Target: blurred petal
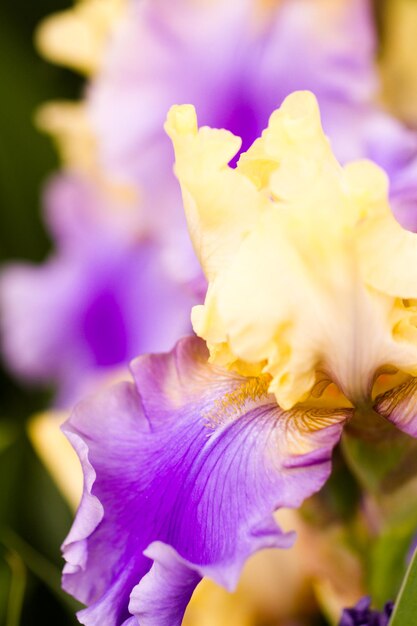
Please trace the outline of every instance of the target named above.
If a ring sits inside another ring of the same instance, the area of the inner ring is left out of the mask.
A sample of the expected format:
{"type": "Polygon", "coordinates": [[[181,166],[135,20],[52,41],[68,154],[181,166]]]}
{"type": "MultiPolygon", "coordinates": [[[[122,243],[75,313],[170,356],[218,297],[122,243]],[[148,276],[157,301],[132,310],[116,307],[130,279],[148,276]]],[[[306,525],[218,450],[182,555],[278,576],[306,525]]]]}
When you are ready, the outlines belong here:
{"type": "Polygon", "coordinates": [[[170,349],[178,338],[190,330],[189,311],[196,298],[188,284],[177,275],[175,265],[168,265],[163,248],[156,242],[150,241],[142,231],[140,217],[119,198],[106,194],[83,176],[60,176],[52,182],[47,194],[47,211],[51,229],[61,246],[43,265],[15,264],[3,269],[0,282],[2,347],[11,369],[26,381],[54,383],[58,385],[58,402],[67,407],[79,398],[80,390],[86,387],[86,378],[101,376],[117,365],[125,365],[138,353],[170,349]]]}
{"type": "Polygon", "coordinates": [[[38,28],[36,35],[36,44],[41,53],[47,58],[53,62],[71,67],[87,74],[97,71],[101,64],[105,45],[111,31],[120,16],[126,3],[125,0],[78,0],[73,8],[55,14],[45,19],[38,28]],[[73,45],[76,40],[77,45],[73,45]]]}
{"type": "Polygon", "coordinates": [[[393,2],[388,2],[383,5],[382,12],[384,36],[381,59],[381,66],[384,85],[384,98],[395,113],[409,124],[415,126],[417,121],[417,70],[415,60],[417,50],[416,43],[417,21],[417,8],[414,0],[397,0],[393,2]]]}
{"type": "Polygon", "coordinates": [[[67,500],[73,510],[76,510],[81,498],[83,481],[81,468],[77,457],[73,449],[61,431],[61,425],[68,416],[66,412],[51,412],[34,416],[29,423],[29,435],[36,451],[56,483],[63,495],[67,500]]]}
{"type": "Polygon", "coordinates": [[[96,139],[89,123],[85,105],[81,103],[69,101],[54,101],[41,105],[36,114],[35,121],[39,129],[51,135],[55,141],[64,166],[77,170],[93,172],[96,167],[96,139]]]}

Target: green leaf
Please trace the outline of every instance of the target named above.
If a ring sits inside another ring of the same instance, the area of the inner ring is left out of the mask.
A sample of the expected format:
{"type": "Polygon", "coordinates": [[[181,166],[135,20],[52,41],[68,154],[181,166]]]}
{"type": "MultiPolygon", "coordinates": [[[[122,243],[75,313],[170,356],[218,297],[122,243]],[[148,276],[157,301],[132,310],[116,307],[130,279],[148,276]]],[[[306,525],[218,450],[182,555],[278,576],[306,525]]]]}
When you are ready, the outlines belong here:
{"type": "Polygon", "coordinates": [[[28,569],[48,587],[53,592],[57,599],[73,613],[81,606],[62,590],[61,585],[61,572],[52,563],[9,528],[2,528],[0,531],[0,541],[9,551],[17,554],[28,569]]]}
{"type": "Polygon", "coordinates": [[[5,557],[5,552],[0,548],[0,624],[5,624],[7,619],[7,615],[9,603],[9,592],[11,580],[11,573],[10,568],[7,563],[5,557]]]}
{"type": "Polygon", "coordinates": [[[11,571],[11,579],[8,604],[7,617],[7,626],[19,626],[21,622],[21,617],[24,599],[26,583],[26,570],[22,561],[18,554],[11,550],[5,557],[11,571]]]}
{"type": "Polygon", "coordinates": [[[407,514],[403,515],[402,518],[393,519],[382,531],[376,540],[371,551],[369,581],[370,593],[376,605],[382,607],[388,599],[392,599],[397,595],[407,567],[407,558],[417,527],[417,508],[413,505],[407,514]]]}
{"type": "Polygon", "coordinates": [[[416,550],[410,564],[402,585],[389,626],[410,626],[416,622],[417,608],[417,550],[416,550]]]}

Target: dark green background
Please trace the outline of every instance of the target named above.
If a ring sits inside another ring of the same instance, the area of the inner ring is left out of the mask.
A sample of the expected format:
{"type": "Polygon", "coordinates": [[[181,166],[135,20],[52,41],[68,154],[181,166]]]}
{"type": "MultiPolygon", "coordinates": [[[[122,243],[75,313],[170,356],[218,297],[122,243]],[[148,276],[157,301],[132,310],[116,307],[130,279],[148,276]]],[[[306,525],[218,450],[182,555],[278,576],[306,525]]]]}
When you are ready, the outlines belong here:
{"type": "MultiPolygon", "coordinates": [[[[60,573],[61,563],[59,547],[72,521],[70,512],[31,449],[25,433],[25,423],[29,415],[47,405],[47,395],[18,387],[2,370],[0,376],[0,625],[21,626],[64,626],[77,623],[73,615],[74,604],[60,591],[60,573]]],[[[44,258],[51,246],[40,217],[41,190],[44,179],[58,166],[57,157],[50,140],[35,130],[32,121],[35,108],[45,100],[62,97],[77,97],[81,91],[82,80],[68,71],[45,62],[37,54],[33,45],[33,30],[42,17],[71,5],[67,0],[7,0],[0,5],[0,260],[23,259],[38,261],[44,258]]]]}

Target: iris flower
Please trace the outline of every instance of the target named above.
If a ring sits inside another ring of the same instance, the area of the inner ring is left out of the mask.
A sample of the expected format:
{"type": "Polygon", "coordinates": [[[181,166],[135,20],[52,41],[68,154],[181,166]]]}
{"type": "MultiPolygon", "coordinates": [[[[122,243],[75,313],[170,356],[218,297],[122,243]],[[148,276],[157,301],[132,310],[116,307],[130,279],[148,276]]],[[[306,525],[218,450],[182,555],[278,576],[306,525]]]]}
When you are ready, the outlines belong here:
{"type": "Polygon", "coordinates": [[[48,221],[60,221],[58,236],[50,225],[56,250],[40,268],[21,264],[5,271],[0,292],[3,353],[12,371],[27,381],[52,383],[59,388],[58,402],[69,405],[87,386],[87,377],[98,377],[141,352],[169,349],[189,327],[189,307],[200,300],[205,284],[190,247],[177,184],[172,173],[172,147],[162,128],[167,109],[175,102],[194,101],[204,123],[226,128],[243,137],[243,150],[247,149],[266,123],[271,112],[293,89],[310,88],[317,94],[323,113],[324,128],[331,138],[337,156],[341,161],[368,156],[384,167],[390,178],[390,198],[395,216],[410,229],[417,228],[417,137],[376,106],[378,86],[375,65],[375,35],[368,0],[287,0],[266,3],[259,0],[170,0],[168,8],[165,0],[82,0],[72,9],[48,20],[37,39],[50,56],[85,70],[91,77],[83,104],[47,106],[39,117],[42,124],[56,135],[64,158],[65,173],[47,194],[48,221]],[[122,201],[111,192],[116,187],[133,190],[127,221],[122,201]],[[119,235],[136,211],[130,233],[119,235]],[[72,238],[71,251],[65,244],[72,238]],[[93,206],[94,226],[90,224],[93,206]]]}
{"type": "Polygon", "coordinates": [[[199,128],[193,106],[173,107],[165,124],[176,150],[176,173],[180,181],[190,233],[209,285],[204,306],[193,309],[194,328],[200,337],[184,338],[171,353],[138,357],[130,366],[134,382],[124,382],[79,404],[64,429],[82,461],[85,487],[75,522],[63,546],[65,561],[63,587],[88,607],[79,613],[80,622],[88,626],[178,626],[196,585],[206,576],[229,590],[235,589],[244,561],[258,549],[291,547],[295,537],[279,528],[272,514],[279,508],[295,508],[324,484],[331,470],[331,455],[346,423],[355,421],[358,429],[370,418],[382,424],[386,418],[411,435],[417,434],[415,395],[417,385],[416,284],[417,236],[405,230],[395,221],[388,203],[387,177],[381,169],[367,160],[340,166],[322,129],[317,101],[310,92],[290,95],[270,119],[269,126],[233,168],[228,165],[240,148],[241,140],[228,131],[199,128]]]}
{"type": "Polygon", "coordinates": [[[140,211],[118,195],[99,187],[86,177],[68,173],[57,177],[48,185],[45,201],[47,225],[57,245],[56,249],[41,267],[20,262],[11,264],[2,272],[0,284],[2,348],[10,368],[25,381],[47,384],[54,383],[57,388],[56,404],[69,407],[85,393],[139,353],[148,351],[170,349],[181,335],[190,331],[189,314],[191,306],[198,301],[186,280],[181,281],[179,273],[164,249],[144,232],[140,211]]]}

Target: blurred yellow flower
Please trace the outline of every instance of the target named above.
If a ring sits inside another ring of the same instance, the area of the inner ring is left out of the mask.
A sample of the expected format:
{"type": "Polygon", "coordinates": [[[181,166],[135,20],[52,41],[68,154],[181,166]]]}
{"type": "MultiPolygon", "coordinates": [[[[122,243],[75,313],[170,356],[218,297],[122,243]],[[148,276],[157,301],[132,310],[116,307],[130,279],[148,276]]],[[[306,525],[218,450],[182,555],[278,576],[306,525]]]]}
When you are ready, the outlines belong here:
{"type": "Polygon", "coordinates": [[[50,135],[54,142],[61,158],[64,169],[83,174],[89,176],[91,181],[95,182],[109,197],[125,205],[127,209],[133,208],[138,211],[139,194],[138,189],[113,175],[101,167],[97,146],[97,139],[92,127],[86,107],[84,102],[60,101],[51,101],[40,106],[35,116],[35,123],[39,129],[50,135]]]}
{"type": "Polygon", "coordinates": [[[327,390],[323,401],[339,406],[368,406],[375,377],[389,366],[409,375],[417,375],[417,235],[402,229],[392,215],[387,197],[388,183],[385,173],[371,161],[359,161],[343,167],[337,162],[322,129],[317,101],[311,92],[296,92],[286,99],[280,109],[274,112],[264,133],[240,159],[235,170],[227,165],[241,147],[240,139],[227,131],[203,127],[198,131],[196,113],[191,105],[174,106],[168,115],[166,129],[173,141],[176,155],[175,170],[181,185],[189,228],[194,246],[209,283],[205,304],[193,309],[193,323],[196,333],[207,341],[212,361],[247,375],[270,375],[270,391],[274,393],[280,406],[287,409],[327,390]]]}
{"type": "Polygon", "coordinates": [[[78,457],[67,439],[59,428],[68,417],[68,413],[64,411],[49,411],[32,417],[28,425],[29,436],[36,452],[72,509],[76,510],[81,498],[83,481],[81,468],[78,457]]]}
{"type": "Polygon", "coordinates": [[[82,102],[60,101],[52,101],[41,106],[36,113],[35,122],[39,129],[51,135],[55,142],[62,159],[64,167],[85,172],[91,172],[96,169],[97,159],[97,152],[96,139],[90,124],[85,106],[82,102]]]}
{"type": "Polygon", "coordinates": [[[126,0],[78,0],[73,8],[57,13],[45,19],[40,25],[36,34],[36,45],[45,58],[55,63],[68,66],[88,75],[95,73],[101,66],[105,44],[113,28],[121,16],[126,5],[126,0]]]}
{"type": "Polygon", "coordinates": [[[417,49],[417,3],[413,0],[394,0],[396,1],[385,2],[383,8],[383,30],[384,34],[381,66],[384,89],[384,99],[393,110],[402,118],[410,124],[417,124],[417,65],[416,61],[417,49]]]}

